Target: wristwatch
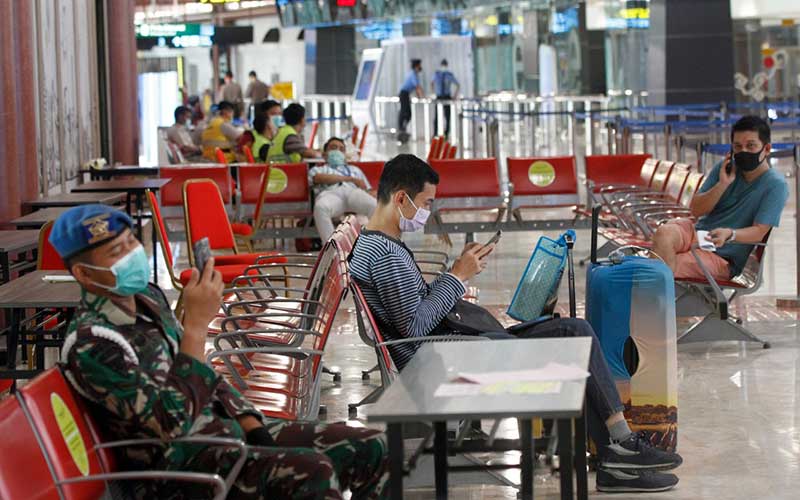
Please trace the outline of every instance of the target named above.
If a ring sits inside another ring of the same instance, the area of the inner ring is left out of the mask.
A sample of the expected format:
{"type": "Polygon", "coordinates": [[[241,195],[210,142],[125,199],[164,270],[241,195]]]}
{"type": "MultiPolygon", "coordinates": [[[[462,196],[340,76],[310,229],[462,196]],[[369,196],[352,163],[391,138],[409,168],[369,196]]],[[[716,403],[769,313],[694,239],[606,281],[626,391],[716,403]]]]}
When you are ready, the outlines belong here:
{"type": "Polygon", "coordinates": [[[728,241],[735,241],[736,239],[736,230],[734,229],[732,229],[732,233],[728,241]]]}

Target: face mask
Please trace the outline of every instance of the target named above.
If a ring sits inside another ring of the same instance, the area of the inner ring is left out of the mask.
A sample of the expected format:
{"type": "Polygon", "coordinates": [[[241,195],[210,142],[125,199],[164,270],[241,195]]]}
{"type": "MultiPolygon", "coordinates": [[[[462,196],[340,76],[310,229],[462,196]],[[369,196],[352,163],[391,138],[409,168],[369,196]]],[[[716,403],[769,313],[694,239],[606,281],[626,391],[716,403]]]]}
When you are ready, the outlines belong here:
{"type": "Polygon", "coordinates": [[[759,167],[762,162],[760,159],[760,154],[764,151],[765,145],[758,152],[754,153],[742,151],[734,155],[734,162],[737,168],[738,169],[744,172],[749,172],[754,170],[759,167]]]}
{"type": "Polygon", "coordinates": [[[332,150],[327,153],[327,160],[329,165],[334,166],[342,166],[346,164],[346,159],[344,153],[338,150],[332,150]]]}
{"type": "Polygon", "coordinates": [[[279,128],[284,125],[283,117],[280,115],[272,115],[271,117],[271,121],[273,125],[275,128],[279,128]]]}
{"type": "Polygon", "coordinates": [[[417,208],[412,199],[406,194],[405,195],[409,200],[416,210],[415,216],[411,219],[405,217],[398,206],[398,210],[400,214],[399,227],[402,232],[416,232],[424,227],[430,214],[429,210],[422,208],[417,208]]]}
{"type": "Polygon", "coordinates": [[[93,269],[103,271],[109,271],[115,276],[116,282],[115,286],[111,287],[96,282],[92,282],[94,285],[107,290],[119,296],[130,296],[142,291],[147,287],[150,276],[149,260],[143,246],[139,246],[119,260],[109,268],[97,266],[81,263],[80,265],[93,269]]]}

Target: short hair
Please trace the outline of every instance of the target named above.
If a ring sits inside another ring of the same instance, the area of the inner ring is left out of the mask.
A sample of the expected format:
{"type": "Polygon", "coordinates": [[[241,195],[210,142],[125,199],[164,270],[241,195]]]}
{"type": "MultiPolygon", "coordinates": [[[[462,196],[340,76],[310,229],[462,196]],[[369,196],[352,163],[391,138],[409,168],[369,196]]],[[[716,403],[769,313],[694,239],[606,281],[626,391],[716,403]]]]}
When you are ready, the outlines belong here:
{"type": "Polygon", "coordinates": [[[328,139],[324,144],[323,148],[323,152],[326,152],[328,149],[328,147],[332,142],[337,141],[343,143],[341,144],[345,144],[345,141],[341,138],[334,136],[328,139]]]}
{"type": "Polygon", "coordinates": [[[251,70],[249,73],[250,78],[251,77],[255,77],[253,78],[257,77],[257,75],[255,71],[251,70]]]}
{"type": "Polygon", "coordinates": [[[181,116],[187,113],[191,114],[192,113],[191,109],[185,106],[177,106],[174,112],[175,123],[179,122],[181,116]]]}
{"type": "Polygon", "coordinates": [[[422,62],[421,59],[411,59],[411,67],[412,69],[418,67],[416,66],[421,66],[422,62]]]}
{"type": "Polygon", "coordinates": [[[267,127],[269,121],[267,115],[263,113],[256,113],[256,114],[253,120],[253,129],[260,134],[264,135],[263,134],[267,127]]]}
{"type": "Polygon", "coordinates": [[[763,144],[767,144],[771,142],[771,132],[768,123],[763,119],[757,116],[751,115],[746,115],[737,120],[733,126],[731,132],[731,141],[733,141],[734,132],[753,131],[757,132],[760,140],[763,144]]]}
{"type": "Polygon", "coordinates": [[[257,105],[257,111],[263,113],[267,113],[270,108],[276,107],[280,107],[280,103],[272,99],[268,99],[261,102],[257,105]]]}
{"type": "Polygon", "coordinates": [[[377,197],[379,202],[385,204],[390,202],[392,193],[403,190],[413,199],[424,189],[426,183],[437,185],[439,181],[439,175],[428,163],[411,154],[399,154],[385,164],[378,185],[377,197]]]}
{"type": "Polygon", "coordinates": [[[233,74],[231,70],[227,70],[225,73],[225,76],[231,78],[233,78],[233,74]]]}
{"type": "Polygon", "coordinates": [[[283,111],[283,117],[286,124],[292,126],[298,125],[302,120],[305,116],[305,109],[302,105],[295,103],[290,103],[283,111]]]}
{"type": "Polygon", "coordinates": [[[448,62],[447,59],[442,59],[441,61],[441,65],[446,66],[448,66],[448,62]]]}
{"type": "Polygon", "coordinates": [[[231,110],[229,111],[235,112],[235,106],[231,102],[222,100],[224,101],[220,101],[217,105],[217,111],[220,113],[224,111],[231,110]]]}

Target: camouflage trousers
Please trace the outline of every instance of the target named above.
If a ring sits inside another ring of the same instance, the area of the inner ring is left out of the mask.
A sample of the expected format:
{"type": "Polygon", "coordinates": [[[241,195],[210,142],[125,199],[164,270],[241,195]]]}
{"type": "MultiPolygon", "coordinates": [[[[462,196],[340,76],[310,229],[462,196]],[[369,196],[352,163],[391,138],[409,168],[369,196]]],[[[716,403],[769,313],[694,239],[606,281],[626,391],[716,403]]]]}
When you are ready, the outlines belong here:
{"type": "MultiPolygon", "coordinates": [[[[274,499],[310,500],[315,499],[338,500],[343,498],[341,492],[350,489],[353,499],[371,500],[388,498],[388,467],[386,434],[372,429],[349,427],[343,423],[315,424],[280,421],[268,421],[267,427],[276,443],[275,447],[250,447],[248,458],[227,498],[241,500],[274,499]]],[[[230,468],[237,457],[232,453],[208,449],[193,460],[189,468],[196,471],[217,472],[222,475],[230,468]]],[[[180,494],[186,498],[208,497],[208,493],[198,495],[199,491],[189,492],[184,485],[180,494]]]]}

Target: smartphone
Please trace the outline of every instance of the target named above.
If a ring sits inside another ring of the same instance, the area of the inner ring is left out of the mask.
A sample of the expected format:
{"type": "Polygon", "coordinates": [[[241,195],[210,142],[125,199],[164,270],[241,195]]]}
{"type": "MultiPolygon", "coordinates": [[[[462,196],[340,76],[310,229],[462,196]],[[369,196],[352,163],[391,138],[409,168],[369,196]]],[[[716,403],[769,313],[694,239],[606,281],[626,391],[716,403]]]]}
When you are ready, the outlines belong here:
{"type": "Polygon", "coordinates": [[[730,159],[727,165],[726,166],[726,172],[729,176],[731,174],[734,167],[734,152],[732,148],[731,147],[730,154],[730,159]]]}
{"type": "Polygon", "coordinates": [[[494,244],[496,244],[500,239],[502,235],[502,230],[498,230],[487,243],[486,242],[482,248],[484,248],[489,245],[494,244]]]}
{"type": "Polygon", "coordinates": [[[211,252],[208,237],[201,239],[194,243],[193,250],[195,265],[201,274],[203,273],[206,263],[211,257],[211,252]]]}

